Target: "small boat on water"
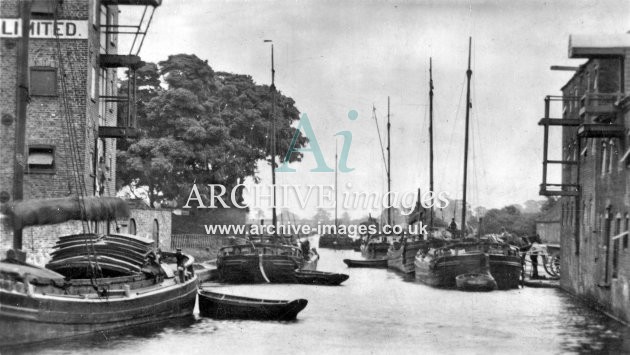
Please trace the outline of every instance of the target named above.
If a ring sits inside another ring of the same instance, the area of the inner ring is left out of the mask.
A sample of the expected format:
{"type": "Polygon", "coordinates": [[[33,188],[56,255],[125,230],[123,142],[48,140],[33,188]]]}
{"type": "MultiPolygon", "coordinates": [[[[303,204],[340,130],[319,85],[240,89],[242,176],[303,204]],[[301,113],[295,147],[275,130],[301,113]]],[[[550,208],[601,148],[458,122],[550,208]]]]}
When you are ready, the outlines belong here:
{"type": "Polygon", "coordinates": [[[491,291],[497,289],[497,284],[495,280],[489,272],[481,273],[469,273],[456,276],[456,287],[461,290],[466,291],[491,291]]]}
{"type": "Polygon", "coordinates": [[[295,246],[281,243],[277,240],[264,240],[245,244],[228,246],[220,248],[216,262],[220,281],[230,283],[296,283],[295,270],[316,270],[319,255],[311,249],[305,257],[302,250],[295,246]]]}
{"type": "Polygon", "coordinates": [[[360,260],[344,259],[343,261],[348,267],[367,268],[387,268],[387,259],[376,259],[360,260]]]}
{"type": "Polygon", "coordinates": [[[490,272],[489,256],[485,253],[482,256],[481,261],[482,265],[479,272],[475,272],[463,274],[456,276],[456,288],[463,291],[491,291],[497,289],[498,287],[497,283],[490,272]]]}
{"type": "Polygon", "coordinates": [[[303,284],[326,285],[339,285],[348,279],[349,275],[339,273],[335,273],[318,271],[300,270],[295,270],[295,276],[298,283],[303,284]]]}
{"type": "Polygon", "coordinates": [[[230,295],[214,292],[204,289],[198,290],[199,300],[199,309],[201,316],[219,319],[247,319],[268,320],[287,321],[296,319],[298,313],[302,311],[308,303],[307,299],[285,300],[279,300],[261,299],[230,295]]]}

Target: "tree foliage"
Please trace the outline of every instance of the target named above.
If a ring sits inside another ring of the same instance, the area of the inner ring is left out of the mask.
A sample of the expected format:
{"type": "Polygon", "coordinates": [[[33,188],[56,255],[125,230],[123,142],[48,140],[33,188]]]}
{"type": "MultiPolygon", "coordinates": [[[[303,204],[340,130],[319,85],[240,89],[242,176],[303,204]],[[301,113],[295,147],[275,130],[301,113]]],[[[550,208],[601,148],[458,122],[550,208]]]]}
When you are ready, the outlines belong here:
{"type": "Polygon", "coordinates": [[[502,228],[505,227],[507,231],[520,236],[535,234],[535,219],[538,214],[532,213],[522,213],[518,207],[514,205],[510,205],[499,209],[492,209],[488,210],[482,222],[482,229],[484,233],[500,233],[502,228]]]}
{"type": "MultiPolygon", "coordinates": [[[[272,95],[269,86],[255,84],[250,76],[223,72],[216,72],[204,61],[194,55],[176,54],[157,64],[148,63],[137,71],[137,123],[141,133],[140,138],[120,144],[118,155],[118,186],[147,187],[151,204],[168,200],[176,200],[180,203],[186,199],[193,183],[197,183],[203,194],[205,184],[222,184],[229,190],[251,176],[258,182],[256,163],[261,160],[271,161],[272,113],[272,95]]],[[[291,124],[300,118],[294,100],[276,91],[275,119],[276,123],[276,158],[284,157],[296,130],[291,124]]],[[[300,133],[296,148],[303,147],[308,141],[300,133]]],[[[123,121],[127,111],[122,106],[119,112],[119,121],[123,121]]],[[[291,154],[291,161],[301,161],[301,153],[291,154]]],[[[120,89],[122,96],[126,91],[129,83],[123,82],[120,89]]]]}

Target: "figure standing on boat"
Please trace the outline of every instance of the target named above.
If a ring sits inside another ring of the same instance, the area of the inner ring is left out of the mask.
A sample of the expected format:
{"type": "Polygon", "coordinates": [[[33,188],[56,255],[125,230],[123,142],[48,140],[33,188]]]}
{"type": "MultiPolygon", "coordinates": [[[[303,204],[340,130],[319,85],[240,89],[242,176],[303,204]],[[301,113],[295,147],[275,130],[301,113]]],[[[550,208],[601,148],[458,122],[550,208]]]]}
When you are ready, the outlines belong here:
{"type": "Polygon", "coordinates": [[[447,230],[450,232],[453,237],[456,237],[457,229],[457,223],[455,222],[455,218],[452,218],[452,219],[449,225],[447,230]]]}

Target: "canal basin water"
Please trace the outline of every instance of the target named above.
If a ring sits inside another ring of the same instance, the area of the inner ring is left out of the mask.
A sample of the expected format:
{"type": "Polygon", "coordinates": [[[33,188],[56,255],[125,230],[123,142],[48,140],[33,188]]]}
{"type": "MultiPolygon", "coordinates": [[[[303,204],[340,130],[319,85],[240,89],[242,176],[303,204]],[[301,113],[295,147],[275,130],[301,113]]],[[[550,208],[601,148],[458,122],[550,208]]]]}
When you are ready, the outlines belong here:
{"type": "Polygon", "coordinates": [[[105,354],[288,354],[495,354],[630,353],[630,332],[629,328],[595,311],[558,289],[529,288],[481,293],[437,289],[413,282],[393,271],[384,269],[350,269],[341,261],[345,258],[360,258],[360,253],[322,249],[319,270],[348,273],[351,278],[338,287],[297,285],[232,285],[213,287],[217,291],[248,296],[288,299],[305,298],[310,302],[294,322],[218,320],[196,317],[126,331],[115,335],[98,335],[87,338],[61,341],[20,349],[31,353],[62,354],[100,353],[105,354]]]}

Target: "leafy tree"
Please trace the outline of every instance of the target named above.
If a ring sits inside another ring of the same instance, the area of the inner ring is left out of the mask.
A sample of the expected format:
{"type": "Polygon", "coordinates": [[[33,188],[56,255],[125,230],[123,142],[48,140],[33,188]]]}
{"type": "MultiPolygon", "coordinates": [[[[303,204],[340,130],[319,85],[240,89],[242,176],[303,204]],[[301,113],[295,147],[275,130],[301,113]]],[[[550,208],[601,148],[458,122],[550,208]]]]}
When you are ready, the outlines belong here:
{"type": "Polygon", "coordinates": [[[321,208],[318,208],[316,213],[313,217],[312,220],[316,223],[321,222],[319,223],[325,224],[330,223],[331,220],[329,212],[325,209],[321,208]]]}
{"type": "MultiPolygon", "coordinates": [[[[121,144],[118,153],[118,170],[119,186],[146,187],[151,204],[167,200],[185,201],[189,194],[191,185],[196,182],[201,194],[208,193],[206,184],[223,184],[229,191],[247,177],[253,177],[258,182],[256,162],[263,159],[271,162],[272,108],[272,94],[268,86],[255,84],[250,76],[223,72],[216,72],[204,61],[194,55],[176,54],[157,64],[149,63],[138,70],[137,120],[141,133],[140,138],[121,144]],[[160,85],[160,79],[166,83],[165,88],[160,85]]],[[[296,130],[290,125],[300,118],[294,100],[277,92],[275,109],[276,129],[276,160],[285,156],[296,130]]],[[[296,148],[303,147],[308,140],[300,134],[296,144],[296,148]]],[[[301,161],[302,153],[291,154],[291,161],[301,161]]],[[[125,81],[121,86],[121,93],[125,92],[128,86],[125,81]]],[[[120,121],[126,113],[123,108],[119,112],[120,121]]],[[[239,191],[239,203],[242,198],[239,191]]]]}
{"type": "Polygon", "coordinates": [[[482,228],[484,233],[500,233],[502,228],[505,227],[509,232],[514,233],[520,236],[525,235],[532,235],[535,231],[535,220],[536,214],[532,213],[522,213],[517,206],[511,205],[498,209],[490,209],[485,216],[482,223],[482,228]]]}

